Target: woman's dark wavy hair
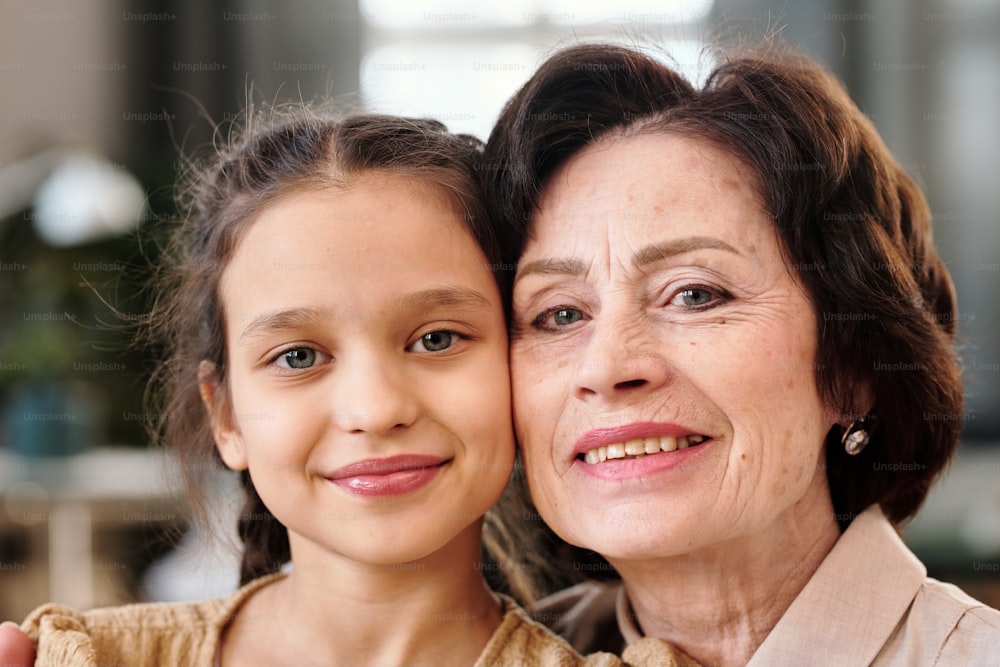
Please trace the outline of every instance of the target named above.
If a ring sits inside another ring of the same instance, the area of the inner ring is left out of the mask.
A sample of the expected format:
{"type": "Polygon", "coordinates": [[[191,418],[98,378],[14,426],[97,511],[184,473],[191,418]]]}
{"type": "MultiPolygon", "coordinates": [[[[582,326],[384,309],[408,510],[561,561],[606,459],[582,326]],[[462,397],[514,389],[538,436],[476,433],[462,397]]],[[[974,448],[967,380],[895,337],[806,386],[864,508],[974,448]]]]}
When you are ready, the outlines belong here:
{"type": "Polygon", "coordinates": [[[924,196],[892,156],[874,128],[831,74],[809,59],[774,45],[726,55],[699,89],[663,63],[631,48],[599,44],[568,47],[552,55],[506,105],[489,139],[480,171],[484,177],[488,205],[498,230],[505,263],[516,263],[529,236],[540,193],[555,171],[586,146],[615,137],[671,134],[711,143],[745,164],[753,173],[759,198],[772,216],[789,270],[807,290],[815,312],[818,341],[815,376],[821,394],[841,425],[865,417],[872,441],[860,455],[849,457],[840,443],[843,428],[834,426],[826,440],[827,474],[837,520],[842,528],[867,507],[877,502],[897,527],[913,516],[953,454],[961,428],[963,395],[958,358],[953,346],[956,326],[955,294],[950,276],[932,244],[930,211],[924,196]]]}
{"type": "MultiPolygon", "coordinates": [[[[224,343],[224,310],[219,295],[219,281],[245,228],[262,209],[289,192],[347,186],[363,174],[387,173],[412,179],[443,191],[483,252],[498,281],[499,247],[485,209],[476,169],[482,158],[482,142],[470,136],[450,134],[439,122],[378,115],[359,115],[342,119],[318,109],[300,105],[281,112],[250,114],[243,132],[232,135],[207,166],[192,169],[180,187],[181,223],[173,235],[156,282],[156,298],[148,319],[150,340],[162,348],[164,360],[150,384],[151,413],[168,415],[152,433],[154,440],[175,450],[196,513],[205,513],[204,484],[209,473],[223,468],[215,448],[209,417],[199,395],[199,373],[209,373],[220,383],[215,403],[228,410],[227,355],[224,343]]],[[[240,575],[241,584],[279,570],[290,558],[287,529],[274,517],[260,499],[246,470],[239,474],[246,497],[237,529],[244,546],[240,575]]],[[[490,582],[529,600],[533,590],[525,568],[505,569],[505,563],[493,561],[497,566],[483,571],[496,574],[490,582]]],[[[489,550],[514,538],[497,512],[488,514],[483,539],[489,550]]],[[[517,494],[507,494],[499,506],[517,502],[517,494]]]]}

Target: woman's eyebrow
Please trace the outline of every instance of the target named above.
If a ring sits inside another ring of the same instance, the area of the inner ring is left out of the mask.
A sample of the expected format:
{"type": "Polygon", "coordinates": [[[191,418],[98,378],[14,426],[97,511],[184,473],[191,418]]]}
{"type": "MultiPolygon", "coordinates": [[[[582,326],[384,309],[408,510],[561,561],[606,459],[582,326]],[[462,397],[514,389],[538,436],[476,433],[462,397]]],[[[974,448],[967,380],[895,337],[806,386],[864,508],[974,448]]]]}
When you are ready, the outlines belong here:
{"type": "Polygon", "coordinates": [[[740,253],[733,247],[720,239],[704,236],[693,236],[674,240],[646,245],[633,254],[632,263],[635,268],[639,268],[673,256],[696,250],[707,249],[716,249],[739,255],[740,253]]]}
{"type": "Polygon", "coordinates": [[[581,260],[575,259],[558,259],[551,258],[529,262],[518,266],[515,282],[529,275],[535,274],[550,275],[564,275],[573,276],[582,274],[585,270],[585,265],[581,260]]]}
{"type": "MultiPolygon", "coordinates": [[[[639,268],[672,256],[700,249],[717,249],[737,254],[741,254],[735,248],[720,239],[704,236],[693,236],[680,239],[646,245],[633,254],[632,263],[634,267],[639,268]]],[[[585,272],[585,266],[583,261],[573,258],[547,258],[526,263],[518,267],[515,282],[531,274],[576,276],[585,272]]]]}

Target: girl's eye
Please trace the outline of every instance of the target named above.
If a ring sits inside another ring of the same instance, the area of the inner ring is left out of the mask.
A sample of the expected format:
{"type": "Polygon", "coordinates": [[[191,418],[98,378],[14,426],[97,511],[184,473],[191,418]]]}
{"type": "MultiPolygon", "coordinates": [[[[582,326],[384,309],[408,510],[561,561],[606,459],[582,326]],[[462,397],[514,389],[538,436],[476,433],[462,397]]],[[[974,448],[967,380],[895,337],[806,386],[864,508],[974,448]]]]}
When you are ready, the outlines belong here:
{"type": "Polygon", "coordinates": [[[294,348],[285,351],[279,355],[277,361],[279,366],[295,370],[301,370],[310,368],[316,364],[318,357],[317,351],[311,348],[294,348]]]}
{"type": "Polygon", "coordinates": [[[442,330],[427,333],[420,337],[412,346],[412,351],[437,352],[445,350],[452,346],[454,339],[457,335],[453,332],[442,330]]]}
{"type": "Polygon", "coordinates": [[[533,325],[538,328],[545,330],[551,330],[571,325],[583,319],[583,313],[579,309],[564,306],[560,306],[543,312],[534,320],[533,325]]]}
{"type": "Polygon", "coordinates": [[[708,305],[713,299],[715,295],[712,292],[704,288],[694,287],[681,290],[670,302],[674,305],[680,305],[688,307],[698,307],[708,305]]]}

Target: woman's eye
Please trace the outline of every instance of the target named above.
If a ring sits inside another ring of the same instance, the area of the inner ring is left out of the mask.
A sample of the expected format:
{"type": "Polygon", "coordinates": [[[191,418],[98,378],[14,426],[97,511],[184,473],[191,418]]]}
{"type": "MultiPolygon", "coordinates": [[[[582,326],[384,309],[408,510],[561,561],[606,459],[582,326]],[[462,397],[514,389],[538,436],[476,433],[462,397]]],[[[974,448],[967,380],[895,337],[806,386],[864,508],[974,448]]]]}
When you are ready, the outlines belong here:
{"type": "Polygon", "coordinates": [[[277,360],[279,366],[285,367],[291,369],[298,370],[310,368],[316,364],[318,355],[316,350],[309,348],[296,348],[287,350],[280,354],[277,360]]]}
{"type": "Polygon", "coordinates": [[[582,313],[578,310],[570,308],[561,308],[552,314],[553,323],[559,326],[563,326],[571,324],[582,319],[582,313]]]}
{"type": "Polygon", "coordinates": [[[452,346],[456,335],[452,332],[443,330],[430,332],[420,337],[413,345],[413,351],[436,352],[442,351],[452,346]]]}
{"type": "Polygon", "coordinates": [[[707,289],[697,287],[684,289],[677,293],[671,301],[671,305],[681,305],[687,307],[698,307],[707,305],[714,299],[715,294],[707,289]]]}
{"type": "Polygon", "coordinates": [[[535,319],[533,324],[537,327],[543,329],[552,329],[569,326],[583,319],[584,315],[581,311],[575,308],[567,307],[563,306],[548,310],[542,313],[535,319]]]}

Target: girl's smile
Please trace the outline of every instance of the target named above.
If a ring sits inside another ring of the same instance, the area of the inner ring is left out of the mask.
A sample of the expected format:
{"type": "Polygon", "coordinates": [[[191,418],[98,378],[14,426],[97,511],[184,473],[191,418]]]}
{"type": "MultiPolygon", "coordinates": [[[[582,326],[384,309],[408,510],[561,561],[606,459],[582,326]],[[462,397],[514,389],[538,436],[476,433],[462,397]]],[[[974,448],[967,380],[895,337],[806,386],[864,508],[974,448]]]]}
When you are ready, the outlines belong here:
{"type": "Polygon", "coordinates": [[[406,562],[426,557],[456,539],[479,544],[481,518],[499,496],[509,476],[514,454],[507,369],[507,341],[499,292],[485,258],[448,199],[434,189],[397,175],[367,174],[342,187],[294,192],[277,200],[251,221],[222,277],[220,293],[225,316],[231,415],[218,414],[215,425],[223,459],[233,469],[248,469],[261,499],[288,529],[293,555],[306,544],[359,563],[406,562]]]}
{"type": "Polygon", "coordinates": [[[361,496],[369,496],[373,497],[399,495],[419,489],[435,479],[440,471],[451,462],[451,459],[413,454],[380,459],[367,459],[346,465],[325,475],[333,484],[346,491],[361,496]]]}

